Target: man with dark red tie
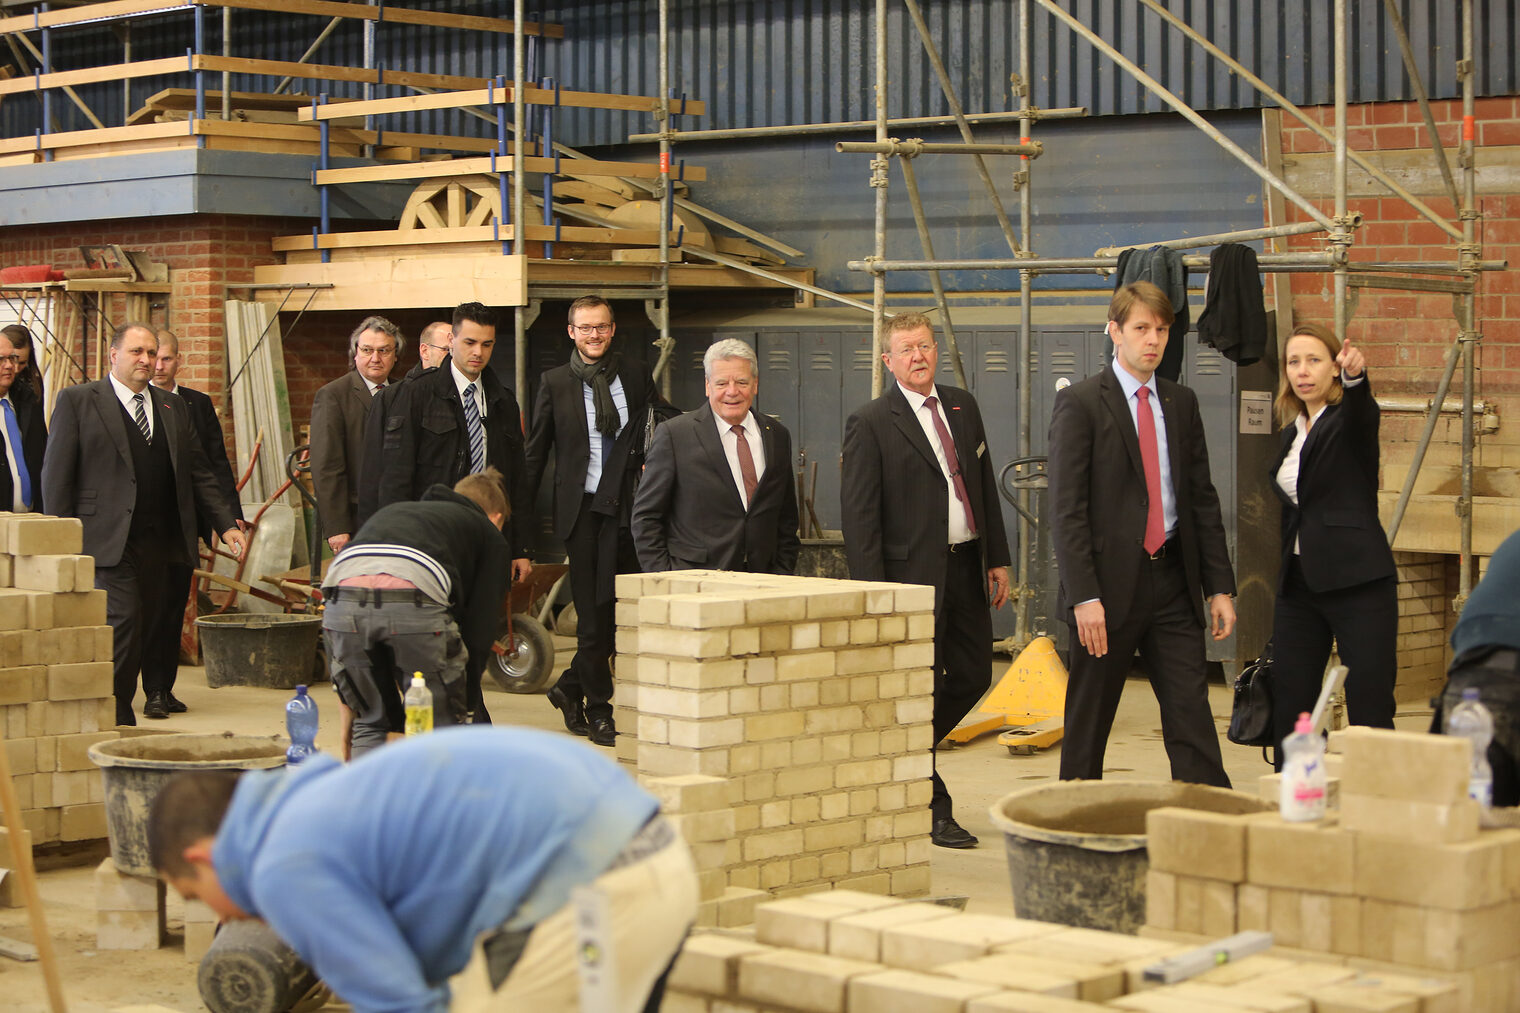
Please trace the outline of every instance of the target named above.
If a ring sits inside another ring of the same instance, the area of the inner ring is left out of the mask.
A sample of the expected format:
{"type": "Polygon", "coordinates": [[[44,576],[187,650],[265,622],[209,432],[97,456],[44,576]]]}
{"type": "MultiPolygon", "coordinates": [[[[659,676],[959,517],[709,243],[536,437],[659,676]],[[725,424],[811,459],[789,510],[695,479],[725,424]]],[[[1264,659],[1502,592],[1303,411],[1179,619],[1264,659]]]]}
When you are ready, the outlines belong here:
{"type": "MultiPolygon", "coordinates": [[[[935,659],[931,750],[979,701],[991,682],[992,629],[988,604],[999,609],[1007,598],[1009,552],[985,431],[975,399],[966,390],[934,384],[938,352],[930,320],[919,314],[905,312],[886,321],[879,348],[894,380],[883,394],[854,413],[847,422],[843,444],[841,501],[843,535],[851,578],[859,580],[887,580],[935,587],[935,659]]],[[[950,793],[935,770],[930,801],[932,844],[949,848],[972,848],[979,840],[955,821],[950,793]]]]}
{"type": "Polygon", "coordinates": [[[1204,630],[1209,627],[1215,640],[1228,638],[1235,624],[1234,583],[1217,494],[1211,480],[1204,430],[1196,395],[1188,388],[1155,376],[1174,316],[1169,296],[1147,281],[1119,288],[1111,301],[1107,331],[1115,346],[1112,366],[1056,394],[1049,433],[1049,514],[1060,577],[1059,607],[1074,630],[1060,770],[1062,779],[1101,779],[1107,739],[1134,655],[1138,649],[1160,706],[1163,736],[1175,780],[1229,787],[1207,694],[1204,630]]]}

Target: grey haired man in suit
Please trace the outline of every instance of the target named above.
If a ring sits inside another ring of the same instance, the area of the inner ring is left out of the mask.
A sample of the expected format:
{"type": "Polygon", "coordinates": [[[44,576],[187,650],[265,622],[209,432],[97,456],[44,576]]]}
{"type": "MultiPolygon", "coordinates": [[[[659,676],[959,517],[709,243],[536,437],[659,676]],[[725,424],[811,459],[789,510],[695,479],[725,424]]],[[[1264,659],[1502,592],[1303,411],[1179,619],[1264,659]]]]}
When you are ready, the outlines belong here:
{"type": "MultiPolygon", "coordinates": [[[[83,552],[95,557],[95,586],[106,591],[108,620],[114,631],[114,689],[117,724],[135,725],[132,707],[144,651],[164,603],[168,565],[190,565],[196,558],[197,512],[209,517],[232,552],[241,558],[246,541],[209,465],[184,400],[149,385],[157,353],[156,332],[148,325],[129,322],[116,330],[109,350],[110,372],[105,379],[64,389],[59,393],[43,467],[44,498],[51,513],[79,518],[83,526],[83,552]]],[[[145,681],[144,692],[152,709],[167,711],[166,687],[145,681]]]]}

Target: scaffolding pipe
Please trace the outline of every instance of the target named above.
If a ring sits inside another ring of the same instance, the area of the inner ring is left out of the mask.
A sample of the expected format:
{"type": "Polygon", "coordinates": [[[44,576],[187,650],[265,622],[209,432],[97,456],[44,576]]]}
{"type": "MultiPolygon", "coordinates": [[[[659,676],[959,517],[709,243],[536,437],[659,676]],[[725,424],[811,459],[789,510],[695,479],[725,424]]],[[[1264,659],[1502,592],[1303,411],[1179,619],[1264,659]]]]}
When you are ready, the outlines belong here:
{"type": "Polygon", "coordinates": [[[1327,231],[1334,232],[1335,226],[1319,209],[1292,189],[1281,179],[1215,128],[1183,101],[1118,50],[1084,25],[1052,0],[1035,0],[1044,8],[1124,69],[1137,81],[1159,97],[1227,152],[1295,204],[1327,231]]]}
{"type": "MultiPolygon", "coordinates": [[[[526,272],[526,233],[525,142],[526,103],[522,82],[524,78],[524,40],[525,0],[514,0],[513,63],[513,156],[511,221],[513,229],[513,254],[522,258],[526,272]]],[[[526,307],[519,305],[514,309],[514,375],[515,391],[521,413],[529,402],[527,395],[527,328],[526,307]]]]}
{"type": "MultiPolygon", "coordinates": [[[[222,54],[224,58],[231,58],[232,7],[223,7],[222,12],[222,54]]],[[[222,76],[221,103],[221,118],[228,121],[231,117],[231,71],[223,71],[222,76]]]]}
{"type": "MultiPolygon", "coordinates": [[[[849,261],[846,266],[852,271],[880,273],[899,271],[962,270],[979,271],[1012,270],[1046,272],[1076,272],[1110,270],[1117,269],[1118,257],[1052,258],[1026,258],[935,260],[863,260],[849,261]]],[[[1338,253],[1297,252],[1278,254],[1260,254],[1257,267],[1265,271],[1299,269],[1327,271],[1334,267],[1338,253]]],[[[1184,266],[1195,269],[1208,269],[1210,257],[1199,255],[1183,256],[1184,266]]]]}
{"type": "Polygon", "coordinates": [[[658,15],[658,72],[659,104],[657,114],[660,129],[658,194],[661,224],[659,249],[660,263],[659,284],[663,293],[658,324],[660,335],[658,342],[663,371],[658,371],[662,394],[668,401],[672,393],[672,378],[669,366],[675,350],[669,327],[670,259],[670,233],[674,226],[673,189],[671,175],[670,105],[668,0],[659,0],[658,15]]]}
{"type": "MultiPolygon", "coordinates": [[[[886,15],[886,0],[876,0],[875,75],[876,141],[883,142],[887,140],[886,82],[887,78],[886,15]]],[[[887,159],[878,156],[872,159],[870,184],[875,190],[873,251],[872,261],[885,261],[888,186],[887,159]]],[[[871,395],[873,399],[881,395],[883,388],[883,361],[879,351],[879,336],[883,331],[885,319],[886,274],[877,271],[873,278],[873,321],[871,339],[871,395]]]]}
{"type": "MultiPolygon", "coordinates": [[[[1333,135],[1296,105],[1180,18],[1163,7],[1155,0],[1140,0],[1149,8],[1227,66],[1230,70],[1253,86],[1256,90],[1293,116],[1325,142],[1334,144],[1333,135]]],[[[1347,157],[1375,180],[1455,239],[1461,239],[1461,231],[1377,166],[1354,151],[1349,151],[1347,157]]]]}
{"type": "Polygon", "coordinates": [[[1461,202],[1457,186],[1429,104],[1429,100],[1398,4],[1393,0],[1385,0],[1385,8],[1390,18],[1401,50],[1403,61],[1422,114],[1431,142],[1432,153],[1447,189],[1447,193],[1454,207],[1459,207],[1461,202]]]}
{"type": "Polygon", "coordinates": [[[1447,349],[1442,377],[1431,400],[1432,409],[1427,418],[1393,512],[1386,536],[1391,546],[1394,543],[1411,497],[1416,479],[1422,467],[1424,458],[1432,439],[1441,414],[1434,406],[1445,404],[1445,398],[1454,376],[1457,363],[1462,356],[1463,339],[1459,330],[1459,336],[1447,349]]]}
{"type": "Polygon", "coordinates": [[[1353,261],[1350,266],[1360,272],[1384,273],[1449,274],[1468,276],[1473,272],[1501,271],[1508,269],[1508,259],[1475,261],[1469,265],[1459,265],[1428,262],[1371,262],[1353,261]]]}
{"type": "MultiPolygon", "coordinates": [[[[1348,43],[1346,0],[1334,0],[1333,44],[1335,137],[1333,182],[1334,198],[1334,225],[1328,240],[1334,246],[1345,250],[1353,240],[1348,217],[1347,154],[1347,77],[1348,43]]],[[[1350,317],[1348,274],[1343,258],[1335,267],[1333,279],[1333,311],[1334,333],[1342,342],[1348,339],[1347,327],[1350,317]]]]}
{"type": "MultiPolygon", "coordinates": [[[[870,130],[876,127],[876,120],[859,120],[820,123],[672,131],[672,138],[682,143],[741,139],[815,135],[870,130]]],[[[888,128],[951,126],[957,125],[957,120],[951,116],[894,117],[888,120],[888,128]]],[[[1025,115],[1022,111],[966,114],[964,118],[971,124],[995,124],[1022,120],[1025,115]]],[[[1053,109],[1031,109],[1033,119],[1073,119],[1087,117],[1087,107],[1064,107],[1053,109]]],[[[647,143],[659,141],[659,133],[637,133],[628,135],[629,143],[647,143]]]]}
{"type": "MultiPolygon", "coordinates": [[[[973,136],[963,109],[916,0],[903,0],[914,23],[963,140],[968,144],[973,143],[973,136]]],[[[997,220],[1011,251],[1016,254],[1020,252],[1017,239],[985,163],[980,155],[973,155],[973,161],[993,206],[997,220]]],[[[885,48],[886,27],[884,22],[878,26],[883,52],[885,48]]],[[[877,141],[885,140],[884,135],[878,135],[877,141]]]]}
{"type": "Polygon", "coordinates": [[[841,153],[879,153],[909,158],[924,154],[970,154],[979,156],[984,154],[1013,155],[1036,157],[1042,153],[1044,146],[1037,144],[1010,144],[980,143],[960,144],[922,141],[918,139],[877,142],[837,142],[834,149],[841,153]]]}
{"type": "MultiPolygon", "coordinates": [[[[1482,335],[1476,329],[1476,291],[1461,296],[1464,332],[1462,336],[1464,373],[1461,454],[1460,548],[1458,600],[1464,605],[1472,589],[1474,568],[1472,536],[1473,512],[1474,393],[1476,384],[1476,350],[1482,335]]],[[[1462,260],[1474,260],[1482,253],[1475,236],[1478,216],[1475,153],[1475,38],[1473,0],[1462,0],[1462,59],[1460,67],[1463,109],[1460,162],[1464,179],[1464,198],[1461,211],[1463,229],[1462,260]]]]}
{"type": "MultiPolygon", "coordinates": [[[[1019,420],[1016,448],[1019,458],[1031,457],[1033,316],[1032,309],[1032,273],[1020,271],[1020,322],[1016,374],[1019,420]]],[[[1019,598],[1015,608],[1015,637],[1021,650],[1032,638],[1032,612],[1034,596],[1030,586],[1030,561],[1034,532],[1030,522],[1030,490],[1020,485],[1017,492],[1018,545],[1016,578],[1019,598]]],[[[1030,0],[1019,0],[1019,42],[1020,108],[1023,115],[1020,122],[1020,141],[1030,141],[1035,119],[1031,96],[1032,49],[1030,38],[1030,0]]],[[[1020,239],[1026,252],[1033,250],[1032,223],[1033,216],[1032,167],[1028,158],[1022,160],[1018,176],[1020,203],[1020,239]]]]}
{"type": "MultiPolygon", "coordinates": [[[[874,305],[772,272],[733,257],[695,246],[687,246],[682,249],[686,255],[709,260],[782,285],[819,296],[869,313],[874,311],[874,305]]],[[[874,356],[876,362],[880,363],[880,356],[874,356]]]]}
{"type": "MultiPolygon", "coordinates": [[[[316,52],[344,20],[340,17],[334,17],[318,35],[314,41],[298,59],[296,63],[306,63],[314,56],[316,52]]],[[[276,94],[282,94],[292,83],[295,78],[287,76],[279,81],[272,91],[276,94]]]]}
{"type": "MultiPolygon", "coordinates": [[[[930,272],[931,285],[943,324],[943,329],[957,385],[965,389],[969,389],[940,272],[936,270],[930,272]]],[[[925,258],[934,259],[933,247],[911,157],[898,160],[902,169],[919,239],[925,258]]]]}
{"type": "Polygon", "coordinates": [[[1195,237],[1186,237],[1156,242],[1146,242],[1101,248],[1094,252],[1094,256],[1104,257],[1115,256],[1127,249],[1147,249],[1157,246],[1173,249],[1186,249],[1213,246],[1225,243],[1242,242],[1293,235],[1307,234],[1323,231],[1317,223],[1309,222],[1235,231],[1195,237]]]}

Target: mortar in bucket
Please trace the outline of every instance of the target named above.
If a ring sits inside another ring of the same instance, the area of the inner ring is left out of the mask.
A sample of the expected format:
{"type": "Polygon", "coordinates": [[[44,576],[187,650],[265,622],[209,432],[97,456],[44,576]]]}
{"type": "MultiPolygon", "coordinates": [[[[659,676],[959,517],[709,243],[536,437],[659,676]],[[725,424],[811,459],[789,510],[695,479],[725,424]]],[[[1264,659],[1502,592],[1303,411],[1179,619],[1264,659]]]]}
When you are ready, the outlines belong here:
{"type": "Polygon", "coordinates": [[[88,751],[89,758],[102,770],[110,854],[119,872],[140,876],[155,876],[147,844],[147,817],[152,802],[167,781],[178,772],[194,770],[241,770],[283,767],[287,742],[283,738],[243,736],[224,734],[178,734],[134,736],[96,743],[88,751]]]}
{"type": "Polygon", "coordinates": [[[1146,815],[1152,809],[1173,806],[1230,814],[1255,813],[1273,807],[1256,796],[1232,790],[1180,782],[1076,780],[1041,785],[1009,794],[990,807],[991,820],[1004,834],[1016,915],[1023,918],[1134,934],[1145,923],[1145,883],[1148,866],[1146,815]]]}
{"type": "Polygon", "coordinates": [[[311,682],[322,621],[320,616],[276,613],[229,613],[204,616],[196,620],[208,686],[246,685],[289,689],[299,684],[311,682]]]}

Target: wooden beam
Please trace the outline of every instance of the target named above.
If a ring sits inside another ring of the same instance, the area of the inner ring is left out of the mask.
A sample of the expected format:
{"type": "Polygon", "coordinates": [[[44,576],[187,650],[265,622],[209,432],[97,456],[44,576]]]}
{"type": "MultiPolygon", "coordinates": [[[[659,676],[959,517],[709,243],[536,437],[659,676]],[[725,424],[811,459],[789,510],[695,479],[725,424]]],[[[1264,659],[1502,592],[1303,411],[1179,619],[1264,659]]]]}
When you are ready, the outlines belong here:
{"type": "MultiPolygon", "coordinates": [[[[500,155],[493,161],[490,157],[431,161],[392,165],[320,170],[315,173],[314,181],[317,185],[412,179],[425,179],[452,176],[513,172],[513,157],[500,155]]],[[[556,172],[567,175],[656,178],[659,174],[658,165],[645,163],[617,162],[583,159],[559,159],[531,156],[525,159],[525,171],[537,173],[556,172]]],[[[695,181],[705,181],[706,168],[686,166],[685,179],[695,181]]],[[[362,139],[365,132],[355,130],[354,135],[362,139]]],[[[387,133],[386,139],[394,139],[399,136],[387,133]]]]}
{"type": "Polygon", "coordinates": [[[39,87],[49,88],[117,81],[126,79],[186,72],[190,70],[192,61],[183,56],[167,58],[29,76],[0,81],[0,96],[30,92],[39,87]]]}
{"type": "MultiPolygon", "coordinates": [[[[498,233],[493,227],[484,227],[371,231],[274,237],[271,248],[277,252],[298,250],[427,245],[467,242],[511,241],[514,237],[512,226],[503,226],[498,233]]],[[[524,237],[530,241],[602,243],[621,246],[659,245],[659,231],[568,226],[558,228],[541,225],[528,225],[524,237]]],[[[677,237],[673,232],[670,241],[675,242],[677,237]]]]}
{"type": "Polygon", "coordinates": [[[192,69],[269,76],[381,84],[414,85],[454,90],[484,87],[488,81],[483,78],[387,70],[383,72],[375,69],[281,61],[224,57],[211,55],[195,55],[189,59],[192,69]]]}
{"type": "MultiPolygon", "coordinates": [[[[186,10],[196,6],[272,11],[281,14],[297,14],[430,26],[508,34],[515,32],[515,24],[512,20],[326,0],[115,0],[28,15],[0,18],[0,35],[153,13],[186,10]]],[[[524,22],[523,34],[557,38],[564,38],[563,25],[524,22]]]]}
{"type": "Polygon", "coordinates": [[[131,141],[171,137],[190,137],[190,129],[185,123],[157,123],[122,127],[84,130],[15,138],[0,139],[0,154],[11,153],[76,145],[103,144],[121,141],[131,141]]]}
{"type": "MultiPolygon", "coordinates": [[[[495,306],[526,304],[525,258],[495,253],[474,256],[468,269],[462,270],[454,259],[428,257],[376,258],[328,263],[271,265],[254,268],[255,284],[331,284],[334,288],[315,290],[311,310],[356,310],[408,308],[457,305],[464,302],[481,301],[495,306]]],[[[278,303],[287,293],[272,289],[256,291],[255,299],[278,303]]]]}
{"type": "MultiPolygon", "coordinates": [[[[355,115],[378,115],[429,110],[512,104],[515,85],[508,83],[501,87],[405,96],[355,102],[340,109],[308,105],[297,110],[298,120],[317,121],[355,115]]],[[[657,97],[546,89],[532,84],[522,89],[527,104],[647,112],[658,110],[660,101],[657,97]]],[[[686,115],[700,115],[705,112],[705,103],[688,99],[685,110],[686,115]]]]}

